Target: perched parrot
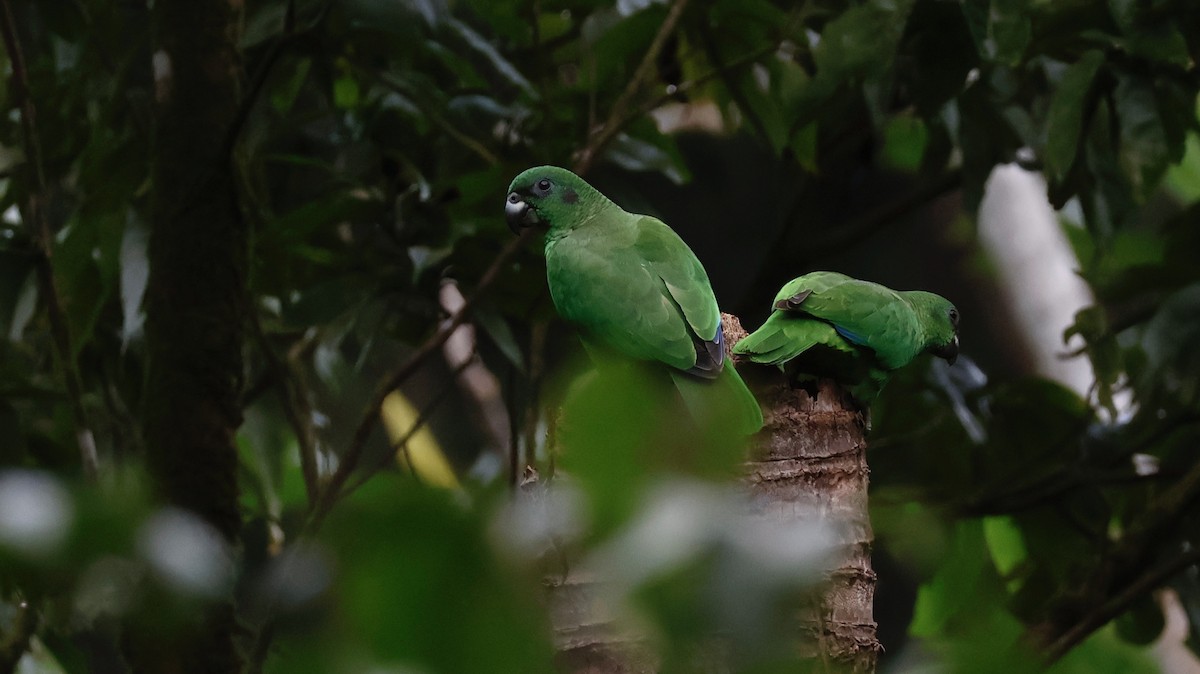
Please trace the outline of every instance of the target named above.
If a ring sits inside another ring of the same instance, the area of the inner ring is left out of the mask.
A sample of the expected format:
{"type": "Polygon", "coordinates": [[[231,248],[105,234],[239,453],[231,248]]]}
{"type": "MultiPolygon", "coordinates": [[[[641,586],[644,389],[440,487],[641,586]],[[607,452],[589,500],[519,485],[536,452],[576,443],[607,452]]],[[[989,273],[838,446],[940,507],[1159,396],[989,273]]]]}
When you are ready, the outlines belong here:
{"type": "Polygon", "coordinates": [[[581,328],[587,341],[637,360],[661,364],[669,372],[686,407],[696,419],[706,418],[712,410],[736,408],[736,413],[728,415],[742,435],[758,431],[763,424],[760,406],[733,367],[725,364],[724,339],[718,306],[704,268],[689,247],[672,229],[656,218],[627,212],[569,170],[544,165],[524,171],[511,182],[505,208],[506,219],[515,233],[528,226],[546,226],[545,251],[548,285],[554,305],[562,317],[581,328]]]}
{"type": "Polygon", "coordinates": [[[906,365],[924,351],[954,363],[960,349],[957,331],[959,315],[953,304],[937,294],[921,291],[895,291],[875,283],[855,279],[836,272],[819,271],[803,275],[784,285],[774,299],[772,313],[762,326],[736,344],[733,351],[757,363],[777,365],[802,374],[831,377],[851,386],[851,393],[860,403],[869,404],[884,386],[893,371],[906,365]]]}

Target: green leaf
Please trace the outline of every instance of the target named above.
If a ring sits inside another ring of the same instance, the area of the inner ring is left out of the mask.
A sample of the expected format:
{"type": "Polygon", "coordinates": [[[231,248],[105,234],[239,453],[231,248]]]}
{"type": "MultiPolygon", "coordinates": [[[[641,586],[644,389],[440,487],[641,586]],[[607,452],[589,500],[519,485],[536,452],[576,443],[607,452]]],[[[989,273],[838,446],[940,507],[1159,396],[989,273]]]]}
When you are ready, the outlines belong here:
{"type": "Polygon", "coordinates": [[[1119,154],[1121,165],[1132,186],[1134,195],[1140,201],[1144,201],[1157,186],[1167,166],[1169,155],[1164,127],[1152,81],[1142,76],[1123,73],[1118,76],[1118,82],[1114,96],[1120,132],[1120,145],[1119,154]]]}
{"type": "Polygon", "coordinates": [[[295,104],[298,97],[308,79],[313,61],[309,58],[300,58],[295,60],[285,62],[286,68],[281,68],[282,74],[270,91],[270,101],[273,108],[282,115],[290,112],[295,104]]]}
{"type": "Polygon", "coordinates": [[[988,28],[988,46],[993,53],[992,58],[998,62],[1014,66],[1020,64],[1031,36],[1031,25],[1029,4],[1028,0],[991,0],[988,28]]]}
{"type": "Polygon", "coordinates": [[[1108,104],[1102,104],[1097,107],[1090,124],[1085,148],[1086,166],[1092,185],[1080,195],[1087,226],[1103,244],[1117,229],[1126,226],[1135,213],[1136,205],[1129,178],[1121,168],[1113,142],[1114,135],[1112,113],[1108,104]]]}
{"type": "Polygon", "coordinates": [[[891,2],[873,0],[861,5],[854,6],[830,22],[821,33],[821,40],[814,52],[819,78],[831,78],[835,81],[876,78],[885,73],[893,64],[892,59],[904,30],[914,0],[902,0],[891,2]]]}
{"type": "Polygon", "coordinates": [[[965,88],[970,71],[979,65],[980,59],[964,14],[968,9],[965,5],[961,7],[956,3],[922,2],[916,4],[909,19],[906,35],[898,57],[912,62],[912,68],[898,68],[897,75],[905,89],[910,92],[918,111],[927,121],[938,116],[944,105],[965,88]]]}
{"type": "Polygon", "coordinates": [[[351,109],[357,106],[360,99],[360,88],[356,79],[349,74],[340,76],[334,80],[333,87],[333,100],[335,107],[342,109],[351,109]]]}
{"type": "Polygon", "coordinates": [[[1111,412],[1116,412],[1113,396],[1117,383],[1125,372],[1124,362],[1121,349],[1115,334],[1111,332],[1105,310],[1100,304],[1080,309],[1075,316],[1075,321],[1064,333],[1064,343],[1077,334],[1085,341],[1085,351],[1091,361],[1096,380],[1096,394],[1099,403],[1111,412]]]}
{"type": "MultiPolygon", "coordinates": [[[[685,177],[676,155],[655,144],[629,134],[621,133],[610,143],[605,153],[605,158],[630,171],[651,171],[661,173],[677,184],[684,183],[685,177]]],[[[668,137],[656,136],[656,141],[671,141],[668,137]]]]}
{"type": "Polygon", "coordinates": [[[339,506],[321,532],[322,547],[309,551],[332,594],[308,622],[283,622],[280,654],[268,663],[278,672],[321,672],[395,669],[400,664],[415,671],[484,674],[495,672],[553,673],[553,651],[537,600],[541,588],[513,565],[498,557],[488,538],[483,514],[466,506],[453,493],[417,487],[394,479],[376,479],[339,506]],[[322,628],[314,631],[313,619],[322,628]]]}
{"type": "Polygon", "coordinates": [[[1165,624],[1163,610],[1153,594],[1146,593],[1136,601],[1130,609],[1118,617],[1114,624],[1117,635],[1123,640],[1129,643],[1141,646],[1149,645],[1162,634],[1165,624]]]}
{"type": "Polygon", "coordinates": [[[503,315],[499,313],[491,303],[484,302],[475,307],[474,315],[478,324],[501,352],[510,362],[520,370],[524,370],[524,358],[523,353],[515,338],[509,325],[503,315]]]}
{"type": "Polygon", "coordinates": [[[1002,578],[1008,580],[1008,588],[1011,593],[1020,585],[1020,579],[1016,577],[1020,567],[1025,564],[1029,556],[1020,527],[1008,516],[997,516],[983,518],[983,529],[986,542],[992,561],[1002,578]]]}
{"type": "Polygon", "coordinates": [[[464,23],[455,19],[451,19],[446,23],[452,31],[462,40],[465,45],[476,52],[483,58],[485,62],[507,81],[522,91],[528,97],[534,99],[539,98],[537,92],[531,84],[509,60],[488,41],[484,37],[464,23]]]}
{"type": "Polygon", "coordinates": [[[105,214],[97,219],[74,222],[59,235],[60,239],[51,258],[62,309],[66,318],[74,358],[90,339],[106,302],[116,286],[122,219],[122,214],[105,214]]]}
{"type": "Polygon", "coordinates": [[[1089,109],[1088,100],[1098,73],[1105,60],[1104,54],[1097,50],[1089,50],[1074,64],[1068,68],[1059,82],[1051,101],[1046,126],[1046,145],[1043,159],[1047,175],[1053,182],[1062,183],[1075,162],[1082,133],[1085,112],[1089,109]]]}
{"type": "Polygon", "coordinates": [[[890,119],[884,131],[883,159],[886,166],[905,172],[916,172],[922,165],[929,133],[921,118],[907,115],[897,115],[890,119]]]}
{"type": "Polygon", "coordinates": [[[1014,66],[1020,63],[1031,36],[1031,28],[1029,0],[964,0],[962,4],[964,17],[975,42],[977,52],[984,60],[1014,66]]]}
{"type": "Polygon", "coordinates": [[[0,250],[0,334],[14,342],[20,341],[27,325],[36,311],[38,294],[38,285],[32,262],[29,256],[0,250]]]}

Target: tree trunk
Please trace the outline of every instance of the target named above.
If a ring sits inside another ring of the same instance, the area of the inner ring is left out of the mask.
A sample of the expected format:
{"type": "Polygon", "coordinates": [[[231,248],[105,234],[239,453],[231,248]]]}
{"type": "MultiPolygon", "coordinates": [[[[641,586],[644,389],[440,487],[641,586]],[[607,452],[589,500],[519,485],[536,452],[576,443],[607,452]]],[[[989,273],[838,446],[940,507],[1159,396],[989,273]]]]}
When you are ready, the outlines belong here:
{"type": "MultiPolygon", "coordinates": [[[[740,370],[764,409],[764,428],[759,435],[754,458],[746,464],[746,479],[758,509],[752,514],[778,523],[818,517],[833,530],[837,547],[825,583],[814,595],[809,613],[799,616],[799,648],[806,656],[817,658],[839,672],[874,672],[880,647],[873,618],[873,600],[876,577],[871,565],[872,532],[868,509],[869,470],[866,460],[866,420],[845,391],[833,381],[823,380],[806,388],[795,388],[777,368],[745,364],[740,370]]],[[[727,344],[734,345],[746,334],[735,316],[722,315],[727,344]]]]}
{"type": "MultiPolygon", "coordinates": [[[[802,655],[824,663],[827,671],[873,673],[880,648],[873,618],[873,598],[876,578],[870,564],[872,534],[867,507],[868,469],[866,461],[865,420],[846,393],[833,382],[823,381],[809,388],[794,388],[777,369],[745,364],[739,369],[764,408],[765,425],[755,442],[753,459],[747,461],[744,480],[753,497],[754,510],[749,514],[779,524],[820,517],[836,536],[835,554],[826,575],[828,581],[815,590],[811,604],[797,619],[797,648],[802,655]]],[[[564,575],[547,580],[551,617],[564,670],[577,674],[621,673],[656,672],[655,661],[638,636],[620,630],[605,599],[605,582],[573,568],[564,575]]],[[[731,346],[746,334],[735,317],[723,314],[726,344],[731,346]]]]}
{"type": "Polygon", "coordinates": [[[811,390],[791,387],[780,373],[774,372],[766,386],[754,386],[765,409],[766,422],[757,460],[748,462],[746,479],[759,507],[755,515],[780,523],[802,518],[820,517],[833,529],[836,540],[835,556],[825,583],[814,596],[810,612],[799,617],[801,633],[800,648],[807,655],[828,662],[838,672],[874,672],[879,648],[873,616],[873,599],[876,577],[870,564],[872,534],[867,507],[868,468],[865,457],[865,427],[863,415],[855,410],[845,392],[833,382],[823,380],[811,390]]]}
{"type": "MultiPolygon", "coordinates": [[[[143,428],[148,468],[162,498],[197,515],[216,529],[231,547],[237,542],[240,527],[234,435],[241,422],[239,402],[242,379],[242,352],[246,307],[247,234],[237,206],[228,154],[239,109],[241,66],[236,46],[241,0],[157,0],[152,8],[155,34],[154,70],[156,107],[152,165],[153,219],[149,248],[150,274],[146,297],[148,370],[144,395],[143,428]]],[[[131,644],[131,658],[141,671],[236,672],[240,661],[233,642],[234,624],[232,602],[219,602],[198,619],[195,631],[166,643],[131,644]]]]}

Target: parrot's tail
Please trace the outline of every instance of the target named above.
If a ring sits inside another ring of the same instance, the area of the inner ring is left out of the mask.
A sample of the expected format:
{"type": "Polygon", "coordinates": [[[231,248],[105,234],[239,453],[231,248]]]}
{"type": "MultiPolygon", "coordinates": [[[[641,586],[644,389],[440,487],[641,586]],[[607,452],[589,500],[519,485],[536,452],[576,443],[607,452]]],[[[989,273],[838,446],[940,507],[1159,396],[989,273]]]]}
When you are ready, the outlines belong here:
{"type": "Polygon", "coordinates": [[[735,429],[738,436],[749,436],[763,427],[762,411],[757,401],[731,363],[727,362],[718,378],[710,380],[700,379],[681,371],[670,371],[677,389],[691,416],[699,423],[716,427],[735,429]]]}
{"type": "Polygon", "coordinates": [[[823,327],[827,331],[831,330],[828,325],[814,321],[798,320],[779,312],[773,312],[764,323],[755,331],[739,341],[733,348],[734,353],[743,356],[755,363],[781,366],[794,358],[819,342],[816,336],[807,334],[810,330],[808,326],[823,327]]]}

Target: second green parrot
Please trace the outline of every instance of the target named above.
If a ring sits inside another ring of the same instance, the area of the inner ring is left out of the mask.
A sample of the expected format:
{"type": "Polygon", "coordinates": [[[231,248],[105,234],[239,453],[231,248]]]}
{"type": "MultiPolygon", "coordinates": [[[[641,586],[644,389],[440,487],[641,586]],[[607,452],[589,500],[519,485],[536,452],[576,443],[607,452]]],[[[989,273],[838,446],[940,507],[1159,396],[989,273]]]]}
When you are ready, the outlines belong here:
{"type": "Polygon", "coordinates": [[[835,272],[819,271],[803,275],[784,285],[774,299],[772,312],[762,326],[736,344],[733,352],[757,363],[777,365],[802,374],[831,377],[851,386],[852,396],[868,405],[885,385],[892,371],[905,366],[921,353],[929,352],[953,364],[959,351],[958,326],[959,314],[953,304],[937,294],[921,291],[895,291],[879,284],[860,280],[835,272]]]}
{"type": "Polygon", "coordinates": [[[741,435],[756,432],[763,424],[760,406],[732,366],[726,365],[720,312],[704,268],[686,243],[670,228],[657,218],[626,212],[571,171],[550,165],[527,169],[512,181],[505,207],[506,219],[514,231],[534,225],[546,226],[545,251],[548,285],[555,308],[562,317],[580,327],[588,340],[635,360],[661,363],[670,374],[685,405],[699,420],[717,410],[727,412],[741,435]]]}

